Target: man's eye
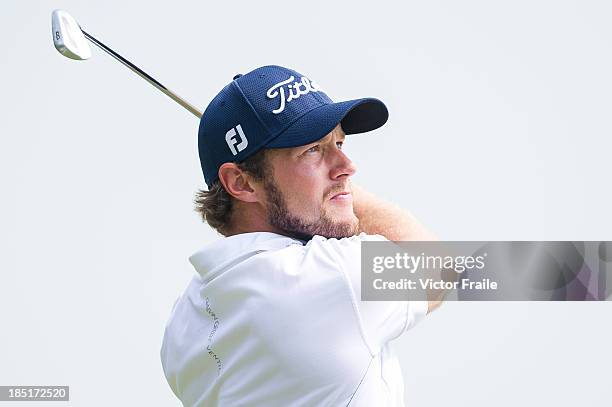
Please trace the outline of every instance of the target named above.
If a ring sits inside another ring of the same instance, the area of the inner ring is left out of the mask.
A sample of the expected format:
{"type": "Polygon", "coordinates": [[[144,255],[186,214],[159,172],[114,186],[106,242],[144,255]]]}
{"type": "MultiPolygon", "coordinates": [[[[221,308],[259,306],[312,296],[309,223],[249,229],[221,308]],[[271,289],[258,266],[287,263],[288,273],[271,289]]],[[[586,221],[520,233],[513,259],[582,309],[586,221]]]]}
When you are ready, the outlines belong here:
{"type": "Polygon", "coordinates": [[[312,147],[307,150],[306,149],[306,153],[315,152],[319,150],[319,145],[316,145],[312,147]]]}
{"type": "Polygon", "coordinates": [[[341,141],[340,141],[336,143],[339,149],[342,149],[344,143],[341,141]]]}

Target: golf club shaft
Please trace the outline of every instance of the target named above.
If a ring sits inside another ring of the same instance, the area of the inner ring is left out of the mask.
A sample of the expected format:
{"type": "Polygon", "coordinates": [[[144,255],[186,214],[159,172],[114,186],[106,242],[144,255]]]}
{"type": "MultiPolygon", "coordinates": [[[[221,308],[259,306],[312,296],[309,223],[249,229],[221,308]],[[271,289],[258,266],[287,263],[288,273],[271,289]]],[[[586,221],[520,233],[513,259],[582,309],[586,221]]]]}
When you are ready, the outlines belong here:
{"type": "Polygon", "coordinates": [[[165,94],[196,116],[196,117],[201,118],[202,112],[185,100],[164,86],[159,82],[126,59],[83,30],[81,29],[85,37],[92,43],[110,55],[117,60],[165,94]]]}

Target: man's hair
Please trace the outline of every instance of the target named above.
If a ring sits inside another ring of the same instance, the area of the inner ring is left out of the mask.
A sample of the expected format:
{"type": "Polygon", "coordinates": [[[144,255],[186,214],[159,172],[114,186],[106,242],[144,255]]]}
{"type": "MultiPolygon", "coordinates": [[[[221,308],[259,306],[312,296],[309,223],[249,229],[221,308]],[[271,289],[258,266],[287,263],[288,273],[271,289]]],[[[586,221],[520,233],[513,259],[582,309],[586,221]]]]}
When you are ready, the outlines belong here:
{"type": "MultiPolygon", "coordinates": [[[[223,235],[227,236],[231,223],[233,203],[235,199],[227,192],[219,180],[215,180],[208,190],[197,190],[194,201],[195,211],[200,215],[203,222],[207,223],[213,228],[223,235]]],[[[270,172],[268,162],[266,156],[266,149],[262,149],[257,152],[240,163],[236,163],[241,170],[248,173],[256,181],[264,181],[270,172]]]]}

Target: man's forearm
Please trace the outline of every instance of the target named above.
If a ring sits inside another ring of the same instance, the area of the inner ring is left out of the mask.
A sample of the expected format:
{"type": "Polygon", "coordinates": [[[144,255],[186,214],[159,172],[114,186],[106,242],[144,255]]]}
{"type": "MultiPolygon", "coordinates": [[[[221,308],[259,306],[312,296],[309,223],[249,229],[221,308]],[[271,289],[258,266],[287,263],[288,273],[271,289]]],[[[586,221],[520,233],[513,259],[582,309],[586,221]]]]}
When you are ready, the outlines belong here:
{"type": "Polygon", "coordinates": [[[360,223],[360,232],[364,232],[368,234],[378,234],[384,236],[389,240],[394,241],[424,241],[437,240],[437,238],[430,232],[407,211],[394,204],[384,201],[358,186],[353,184],[352,187],[354,211],[360,223]]]}
{"type": "MultiPolygon", "coordinates": [[[[368,234],[378,234],[383,236],[392,241],[427,241],[438,240],[436,236],[431,233],[406,210],[396,205],[382,200],[360,187],[352,184],[353,201],[354,211],[360,223],[360,232],[364,232],[368,234]]],[[[440,306],[445,294],[443,290],[441,291],[429,290],[427,294],[428,298],[428,312],[432,311],[440,306]]]]}

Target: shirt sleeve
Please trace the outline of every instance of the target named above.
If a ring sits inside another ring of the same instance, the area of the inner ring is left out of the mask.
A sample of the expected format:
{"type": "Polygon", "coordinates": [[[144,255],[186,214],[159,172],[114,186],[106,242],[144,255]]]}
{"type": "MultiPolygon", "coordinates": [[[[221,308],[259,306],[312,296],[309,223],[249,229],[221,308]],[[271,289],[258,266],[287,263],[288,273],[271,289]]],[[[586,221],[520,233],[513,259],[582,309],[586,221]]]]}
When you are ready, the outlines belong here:
{"type": "Polygon", "coordinates": [[[366,340],[373,351],[378,352],[388,342],[398,337],[406,331],[414,326],[424,318],[428,310],[428,301],[361,301],[361,241],[388,241],[385,237],[378,235],[368,235],[362,232],[360,235],[341,239],[326,239],[316,235],[322,250],[327,251],[330,256],[334,257],[341,272],[345,273],[349,287],[352,292],[355,304],[366,340]]]}

